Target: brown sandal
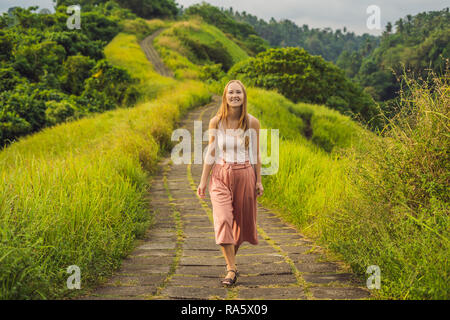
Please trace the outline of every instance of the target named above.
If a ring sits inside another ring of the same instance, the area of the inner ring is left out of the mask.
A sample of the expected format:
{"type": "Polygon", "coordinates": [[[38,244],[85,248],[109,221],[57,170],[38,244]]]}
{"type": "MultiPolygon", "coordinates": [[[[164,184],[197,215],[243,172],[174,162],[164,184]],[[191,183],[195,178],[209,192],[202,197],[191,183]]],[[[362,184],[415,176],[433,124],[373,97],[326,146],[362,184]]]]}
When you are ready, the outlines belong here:
{"type": "Polygon", "coordinates": [[[235,276],[233,279],[229,278],[226,278],[222,280],[221,281],[222,284],[227,287],[234,285],[236,282],[238,273],[237,270],[235,270],[229,269],[231,270],[227,270],[227,272],[232,272],[236,275],[235,276]]]}

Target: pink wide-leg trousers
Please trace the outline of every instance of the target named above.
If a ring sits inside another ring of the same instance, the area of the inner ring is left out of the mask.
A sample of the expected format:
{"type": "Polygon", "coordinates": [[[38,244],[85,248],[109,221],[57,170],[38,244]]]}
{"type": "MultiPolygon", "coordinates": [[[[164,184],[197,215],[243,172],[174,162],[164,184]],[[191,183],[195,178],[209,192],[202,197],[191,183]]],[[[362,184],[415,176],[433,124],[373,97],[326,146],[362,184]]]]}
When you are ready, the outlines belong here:
{"type": "Polygon", "coordinates": [[[223,160],[221,163],[215,163],[212,169],[209,185],[209,191],[213,209],[214,228],[216,244],[233,244],[238,247],[245,241],[249,242],[254,245],[258,244],[256,220],[257,212],[256,189],[255,190],[256,178],[255,173],[253,168],[248,160],[243,163],[228,163],[223,160]]]}

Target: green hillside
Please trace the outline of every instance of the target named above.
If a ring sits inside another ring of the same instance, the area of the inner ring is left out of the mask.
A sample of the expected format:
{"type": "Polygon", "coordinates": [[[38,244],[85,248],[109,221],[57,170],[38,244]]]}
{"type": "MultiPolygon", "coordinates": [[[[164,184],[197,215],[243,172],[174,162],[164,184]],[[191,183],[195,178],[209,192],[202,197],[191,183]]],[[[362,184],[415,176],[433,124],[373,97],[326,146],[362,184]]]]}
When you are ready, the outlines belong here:
{"type": "Polygon", "coordinates": [[[198,19],[193,19],[185,21],[174,22],[156,38],[154,44],[166,65],[173,70],[176,78],[207,79],[211,77],[217,78],[230,69],[232,65],[248,58],[248,54],[235,43],[226,37],[225,34],[215,27],[207,24],[198,19]]]}
{"type": "Polygon", "coordinates": [[[242,23],[235,20],[222,10],[203,1],[201,4],[195,4],[186,9],[183,13],[184,19],[191,19],[191,17],[198,17],[205,21],[207,24],[215,26],[227,35],[227,37],[246,51],[251,57],[258,53],[266,50],[270,47],[269,43],[259,36],[252,26],[246,23],[242,23]]]}

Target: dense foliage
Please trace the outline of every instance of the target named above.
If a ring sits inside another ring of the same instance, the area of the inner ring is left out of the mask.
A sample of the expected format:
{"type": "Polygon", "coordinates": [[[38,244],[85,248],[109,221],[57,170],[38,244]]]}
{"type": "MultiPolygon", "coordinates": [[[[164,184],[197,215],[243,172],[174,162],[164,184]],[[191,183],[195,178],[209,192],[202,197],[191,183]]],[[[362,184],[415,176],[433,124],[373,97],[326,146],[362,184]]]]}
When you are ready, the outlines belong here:
{"type": "Polygon", "coordinates": [[[366,153],[356,153],[356,157],[350,156],[352,163],[348,168],[349,180],[357,186],[359,191],[357,195],[344,198],[345,202],[340,208],[331,214],[323,231],[332,248],[344,254],[355,268],[364,272],[368,262],[376,264],[383,270],[380,294],[382,298],[411,299],[449,299],[449,241],[450,237],[449,192],[449,155],[450,141],[447,136],[450,121],[449,69],[445,68],[441,77],[431,74],[424,80],[416,80],[403,75],[403,80],[409,89],[400,94],[400,111],[391,119],[383,132],[383,139],[367,139],[370,143],[370,147],[366,153]],[[351,239],[364,239],[357,242],[351,239]]]}
{"type": "Polygon", "coordinates": [[[270,89],[275,89],[288,98],[295,102],[305,102],[319,104],[323,104],[344,114],[348,114],[367,122],[371,121],[371,126],[378,126],[376,115],[378,114],[376,106],[370,96],[360,87],[345,76],[342,70],[318,56],[311,55],[302,48],[273,48],[254,57],[236,64],[229,72],[230,76],[242,79],[249,85],[270,89]]]}
{"type": "Polygon", "coordinates": [[[65,6],[59,6],[54,14],[39,14],[34,12],[38,7],[25,9],[17,7],[8,14],[4,13],[0,18],[0,146],[4,146],[18,137],[61,122],[80,118],[91,112],[100,112],[114,108],[118,105],[132,105],[138,97],[138,93],[133,85],[134,81],[126,70],[113,66],[105,60],[103,48],[120,30],[119,22],[101,12],[124,12],[116,5],[110,3],[100,7],[95,11],[81,11],[81,29],[70,30],[66,23],[68,16],[65,6]]]}
{"type": "Polygon", "coordinates": [[[380,46],[368,54],[364,52],[343,52],[336,64],[345,70],[348,76],[353,77],[377,100],[384,101],[397,97],[400,85],[396,78],[403,73],[403,68],[411,70],[416,77],[420,76],[424,78],[429,69],[436,73],[441,74],[444,68],[445,60],[450,58],[450,17],[449,8],[439,11],[433,11],[420,13],[414,16],[408,14],[405,19],[400,19],[395,22],[396,30],[392,30],[392,24],[388,23],[386,29],[381,38],[380,46]]]}

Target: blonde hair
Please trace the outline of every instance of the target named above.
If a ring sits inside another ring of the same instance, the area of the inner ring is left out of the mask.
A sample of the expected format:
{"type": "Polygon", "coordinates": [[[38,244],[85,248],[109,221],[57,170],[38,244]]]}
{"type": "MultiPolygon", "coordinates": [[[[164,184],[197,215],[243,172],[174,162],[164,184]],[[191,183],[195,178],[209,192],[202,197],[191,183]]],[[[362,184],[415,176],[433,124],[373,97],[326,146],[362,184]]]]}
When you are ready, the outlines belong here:
{"type": "MultiPolygon", "coordinates": [[[[245,132],[249,127],[249,117],[247,111],[247,95],[245,87],[240,80],[230,80],[226,85],[223,92],[222,101],[221,105],[216,115],[220,119],[218,120],[226,119],[228,115],[228,108],[229,106],[227,102],[226,95],[229,85],[234,82],[238,83],[241,87],[244,94],[244,97],[241,109],[241,114],[239,120],[239,124],[238,129],[242,129],[245,132]]],[[[249,144],[249,138],[247,135],[245,138],[245,147],[247,148],[249,144]]]]}

